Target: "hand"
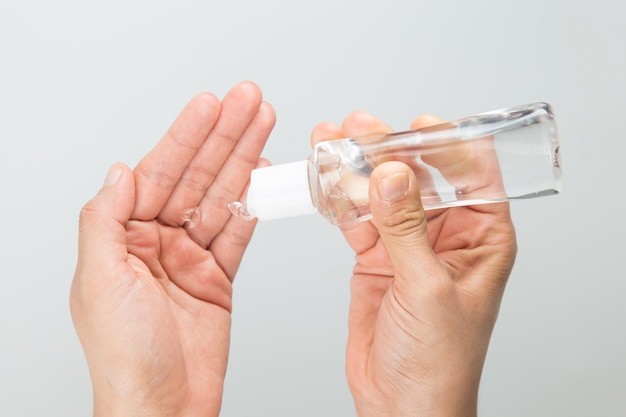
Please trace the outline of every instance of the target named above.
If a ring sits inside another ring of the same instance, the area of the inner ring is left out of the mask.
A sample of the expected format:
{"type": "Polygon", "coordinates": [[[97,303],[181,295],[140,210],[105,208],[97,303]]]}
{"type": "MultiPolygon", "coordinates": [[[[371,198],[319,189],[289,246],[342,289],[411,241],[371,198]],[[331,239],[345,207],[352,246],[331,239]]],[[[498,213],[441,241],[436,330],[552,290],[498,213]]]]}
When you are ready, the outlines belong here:
{"type": "MultiPolygon", "coordinates": [[[[420,183],[429,183],[423,171],[396,161],[380,164],[371,174],[369,194],[373,220],[341,227],[346,239],[357,255],[352,279],[346,369],[349,384],[359,416],[476,416],[478,387],[491,333],[496,320],[503,292],[515,258],[516,244],[508,203],[469,206],[425,212],[421,204],[420,183]]],[[[462,172],[471,172],[485,181],[472,189],[501,186],[497,161],[491,152],[474,152],[471,145],[451,153],[447,161],[433,156],[422,156],[423,162],[436,166],[450,183],[455,184],[462,172]]],[[[341,127],[328,123],[317,125],[312,134],[312,143],[345,137],[356,137],[392,132],[390,127],[363,112],[355,112],[345,119],[341,127]]],[[[416,118],[410,127],[421,128],[441,121],[430,115],[416,118]]]]}
{"type": "Polygon", "coordinates": [[[71,314],[88,362],[94,389],[94,416],[148,415],[153,416],[217,416],[220,409],[230,338],[232,282],[255,225],[230,215],[226,203],[238,199],[243,192],[252,169],[265,163],[258,158],[275,121],[274,110],[263,100],[257,86],[248,81],[235,86],[221,102],[211,94],[201,94],[191,100],[156,147],[142,159],[133,171],[119,163],[112,167],[100,192],[84,206],[80,216],[78,261],[70,297],[71,314]],[[203,220],[194,226],[183,220],[184,210],[198,206],[203,220]]]}

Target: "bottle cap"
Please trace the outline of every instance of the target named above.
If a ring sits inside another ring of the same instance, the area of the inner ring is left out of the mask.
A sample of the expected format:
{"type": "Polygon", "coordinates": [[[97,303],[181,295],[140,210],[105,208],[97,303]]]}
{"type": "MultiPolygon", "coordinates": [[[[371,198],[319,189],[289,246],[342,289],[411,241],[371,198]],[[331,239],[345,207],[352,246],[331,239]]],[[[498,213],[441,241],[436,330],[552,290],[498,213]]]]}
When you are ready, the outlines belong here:
{"type": "Polygon", "coordinates": [[[250,184],[247,195],[246,204],[249,214],[261,220],[266,220],[312,214],[316,212],[312,202],[308,177],[308,160],[254,169],[251,174],[250,184]]]}

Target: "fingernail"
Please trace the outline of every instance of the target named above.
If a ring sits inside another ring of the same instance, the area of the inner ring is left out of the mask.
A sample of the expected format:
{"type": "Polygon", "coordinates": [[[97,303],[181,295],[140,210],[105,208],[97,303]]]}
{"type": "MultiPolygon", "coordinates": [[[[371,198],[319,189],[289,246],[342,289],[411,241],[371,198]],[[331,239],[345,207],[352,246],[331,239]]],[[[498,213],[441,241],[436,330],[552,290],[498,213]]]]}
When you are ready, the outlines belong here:
{"type": "Polygon", "coordinates": [[[104,181],[104,186],[110,186],[115,184],[119,178],[121,174],[122,171],[118,164],[114,165],[110,168],[104,181]]]}
{"type": "Polygon", "coordinates": [[[378,183],[378,191],[382,200],[390,202],[399,201],[407,195],[409,186],[409,179],[406,172],[403,172],[390,175],[381,179],[378,183]]]}

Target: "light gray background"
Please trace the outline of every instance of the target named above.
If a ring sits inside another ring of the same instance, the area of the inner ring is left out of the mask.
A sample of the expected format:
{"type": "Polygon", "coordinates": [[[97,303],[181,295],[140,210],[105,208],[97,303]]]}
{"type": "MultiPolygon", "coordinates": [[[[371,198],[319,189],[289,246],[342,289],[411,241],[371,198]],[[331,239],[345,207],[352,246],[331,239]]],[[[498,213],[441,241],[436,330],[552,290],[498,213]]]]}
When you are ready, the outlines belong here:
{"type": "MultiPolygon", "coordinates": [[[[381,117],[397,129],[406,129],[414,116],[429,112],[448,119],[532,101],[549,101],[556,110],[562,140],[565,192],[557,197],[515,202],[512,209],[519,236],[519,253],[494,334],[482,382],[480,405],[481,416],[626,416],[626,283],[624,269],[624,116],[626,63],[624,1],[565,2],[560,0],[492,1],[287,1],[93,1],[61,0],[0,2],[1,265],[0,284],[0,414],[8,416],[85,416],[91,414],[91,389],[87,368],[70,320],[67,297],[76,257],[77,216],[81,206],[98,190],[109,166],[117,160],[134,165],[156,142],[188,99],[204,89],[221,96],[235,83],[246,78],[258,82],[279,116],[265,155],[277,164],[306,157],[311,127],[323,120],[339,122],[348,112],[361,108],[381,117]]],[[[351,254],[336,228],[318,216],[268,222],[259,226],[236,281],[232,348],[222,416],[354,416],[343,370],[351,254]]]]}

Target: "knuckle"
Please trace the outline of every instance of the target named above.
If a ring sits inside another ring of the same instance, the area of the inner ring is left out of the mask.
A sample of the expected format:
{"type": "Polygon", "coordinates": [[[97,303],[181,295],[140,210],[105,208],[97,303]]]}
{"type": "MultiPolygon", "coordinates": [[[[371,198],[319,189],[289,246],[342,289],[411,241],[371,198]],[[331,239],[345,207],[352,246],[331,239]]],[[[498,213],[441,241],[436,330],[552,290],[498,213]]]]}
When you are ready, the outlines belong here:
{"type": "Polygon", "coordinates": [[[85,204],[81,209],[79,213],[79,222],[81,223],[88,222],[96,216],[100,210],[100,205],[97,199],[92,199],[85,204]]]}
{"type": "Polygon", "coordinates": [[[382,226],[390,233],[395,235],[402,236],[412,233],[416,230],[426,226],[426,216],[424,210],[417,208],[404,206],[397,209],[382,216],[382,226]]]}
{"type": "Polygon", "coordinates": [[[162,189],[170,189],[174,187],[178,181],[178,178],[171,174],[167,172],[161,170],[155,169],[148,169],[144,166],[140,164],[136,170],[139,175],[139,177],[144,179],[150,184],[162,189]]]}

